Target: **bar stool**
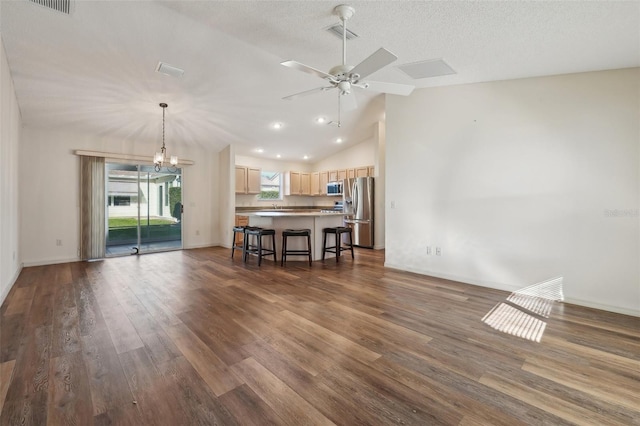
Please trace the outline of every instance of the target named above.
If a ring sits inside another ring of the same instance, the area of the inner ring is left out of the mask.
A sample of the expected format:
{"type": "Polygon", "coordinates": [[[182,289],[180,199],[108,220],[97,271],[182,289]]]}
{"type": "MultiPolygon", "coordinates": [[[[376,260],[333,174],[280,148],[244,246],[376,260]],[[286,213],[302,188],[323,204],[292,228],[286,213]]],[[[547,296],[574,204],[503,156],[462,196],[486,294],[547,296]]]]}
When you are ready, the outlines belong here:
{"type": "Polygon", "coordinates": [[[246,242],[246,236],[245,231],[248,229],[259,229],[259,227],[243,226],[234,226],[233,229],[232,251],[231,255],[232,259],[234,256],[235,249],[242,250],[243,259],[244,261],[244,254],[246,242]],[[242,234],[242,243],[236,243],[236,235],[240,233],[242,234]]]}
{"type": "Polygon", "coordinates": [[[307,255],[309,260],[309,266],[311,266],[312,262],[311,240],[310,239],[311,229],[285,229],[282,233],[282,241],[281,264],[282,267],[286,261],[286,256],[289,255],[299,256],[303,255],[307,255]],[[307,237],[307,249],[287,249],[287,241],[288,237],[307,237]]]}
{"type": "Polygon", "coordinates": [[[258,266],[260,266],[263,257],[273,255],[274,262],[277,262],[275,246],[275,229],[251,228],[245,228],[245,245],[243,260],[246,262],[248,254],[254,254],[258,256],[258,266]],[[263,248],[263,236],[271,236],[271,249],[263,248]],[[251,236],[256,237],[257,241],[252,245],[249,239],[251,236]]]}
{"type": "Polygon", "coordinates": [[[246,226],[234,226],[233,228],[232,251],[231,256],[233,259],[235,250],[238,249],[243,251],[243,258],[244,256],[245,233],[246,226]],[[242,243],[236,243],[236,238],[237,234],[242,234],[242,243]]]}
{"type": "Polygon", "coordinates": [[[323,228],[323,246],[322,259],[323,261],[327,252],[336,254],[336,262],[338,262],[342,251],[345,251],[350,249],[351,253],[352,259],[354,259],[354,253],[352,239],[352,229],[349,227],[333,227],[329,228],[323,228]],[[327,247],[327,234],[333,234],[335,238],[335,245],[327,247]],[[342,234],[349,234],[349,240],[348,247],[343,246],[342,241],[342,234]]]}

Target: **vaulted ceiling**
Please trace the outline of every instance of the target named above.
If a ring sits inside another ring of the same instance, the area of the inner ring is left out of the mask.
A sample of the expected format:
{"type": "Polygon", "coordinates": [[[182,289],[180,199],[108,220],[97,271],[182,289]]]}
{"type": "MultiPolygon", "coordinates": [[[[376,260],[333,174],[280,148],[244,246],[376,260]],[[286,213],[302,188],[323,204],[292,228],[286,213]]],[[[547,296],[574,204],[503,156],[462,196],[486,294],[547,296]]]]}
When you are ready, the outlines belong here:
{"type": "MultiPolygon", "coordinates": [[[[316,117],[338,120],[337,91],[320,92],[291,101],[281,100],[284,96],[323,86],[321,78],[279,65],[290,58],[326,72],[342,61],[341,40],[325,30],[340,20],[331,12],[338,2],[320,1],[75,1],[67,15],[27,1],[3,1],[0,7],[2,36],[24,124],[33,127],[70,128],[134,141],[159,139],[162,113],[158,103],[167,102],[167,141],[179,155],[179,145],[197,145],[217,150],[234,143],[239,154],[296,160],[306,155],[314,162],[371,136],[373,123],[384,118],[384,96],[369,90],[355,90],[359,108],[341,114],[342,127],[316,124],[316,117]],[[159,61],[184,69],[184,76],[176,78],[155,72],[159,61]],[[270,127],[276,121],[284,124],[278,131],[270,127]],[[334,142],[339,136],[345,140],[341,145],[334,142]]],[[[640,66],[640,2],[557,1],[528,2],[350,1],[356,12],[347,27],[360,37],[347,43],[347,63],[355,65],[382,46],[399,56],[397,61],[370,76],[372,80],[428,87],[640,66]],[[440,58],[446,61],[457,74],[414,80],[399,70],[398,65],[440,58]]]]}

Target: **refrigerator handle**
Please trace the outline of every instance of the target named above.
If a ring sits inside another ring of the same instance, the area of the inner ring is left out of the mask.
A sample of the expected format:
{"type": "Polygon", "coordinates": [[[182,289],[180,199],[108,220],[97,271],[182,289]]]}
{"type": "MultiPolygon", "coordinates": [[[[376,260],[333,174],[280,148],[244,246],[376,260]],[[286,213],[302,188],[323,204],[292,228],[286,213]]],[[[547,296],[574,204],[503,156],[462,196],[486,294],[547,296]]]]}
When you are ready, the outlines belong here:
{"type": "Polygon", "coordinates": [[[357,214],[359,210],[358,201],[359,200],[358,193],[358,188],[357,181],[358,180],[354,179],[352,187],[352,198],[354,211],[354,215],[358,215],[357,214]]]}

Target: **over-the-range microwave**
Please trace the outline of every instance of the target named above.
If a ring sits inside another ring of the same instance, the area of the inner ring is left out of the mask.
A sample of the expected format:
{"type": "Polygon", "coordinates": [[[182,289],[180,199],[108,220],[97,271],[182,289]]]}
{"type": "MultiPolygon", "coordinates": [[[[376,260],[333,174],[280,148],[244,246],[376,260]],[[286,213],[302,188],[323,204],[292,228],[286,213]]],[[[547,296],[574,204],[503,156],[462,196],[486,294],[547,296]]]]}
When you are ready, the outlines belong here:
{"type": "Polygon", "coordinates": [[[327,190],[326,194],[329,196],[342,196],[343,194],[343,185],[342,181],[338,181],[340,182],[329,182],[327,185],[327,190]]]}

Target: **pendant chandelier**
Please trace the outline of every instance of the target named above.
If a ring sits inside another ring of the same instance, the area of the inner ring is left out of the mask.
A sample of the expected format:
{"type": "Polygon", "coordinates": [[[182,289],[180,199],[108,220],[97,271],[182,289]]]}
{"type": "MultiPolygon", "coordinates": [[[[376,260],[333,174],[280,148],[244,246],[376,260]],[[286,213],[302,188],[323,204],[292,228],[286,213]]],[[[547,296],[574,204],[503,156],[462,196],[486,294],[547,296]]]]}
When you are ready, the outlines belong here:
{"type": "Polygon", "coordinates": [[[166,163],[169,159],[169,166],[167,166],[170,172],[174,172],[177,171],[178,160],[178,156],[172,156],[168,157],[166,152],[165,141],[165,110],[169,105],[165,103],[160,103],[159,105],[162,109],[163,113],[162,126],[162,146],[160,152],[155,152],[154,159],[155,171],[159,173],[165,162],[166,163]]]}

